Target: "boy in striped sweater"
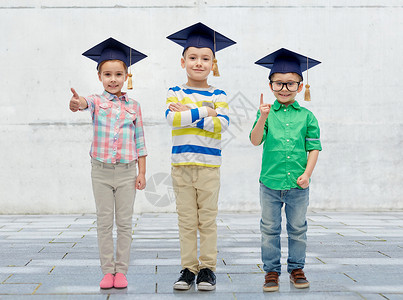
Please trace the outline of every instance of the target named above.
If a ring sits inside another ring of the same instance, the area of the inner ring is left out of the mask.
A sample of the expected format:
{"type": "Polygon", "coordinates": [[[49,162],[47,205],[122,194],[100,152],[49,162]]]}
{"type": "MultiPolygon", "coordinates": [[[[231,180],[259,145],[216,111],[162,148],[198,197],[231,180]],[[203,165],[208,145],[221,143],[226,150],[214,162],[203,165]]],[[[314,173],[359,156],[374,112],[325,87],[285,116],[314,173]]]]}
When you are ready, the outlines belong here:
{"type": "Polygon", "coordinates": [[[197,286],[199,290],[214,290],[216,282],[215,276],[217,253],[217,233],[216,218],[218,210],[218,198],[220,183],[221,148],[221,133],[227,129],[229,124],[228,109],[225,92],[208,84],[207,80],[211,71],[218,73],[215,57],[215,52],[236,43],[201,23],[198,23],[169,36],[168,38],[184,47],[181,65],[187,74],[187,83],[180,86],[169,88],[167,98],[166,117],[167,121],[172,128],[172,168],[171,172],[176,199],[181,253],[181,275],[173,287],[178,290],[187,290],[193,285],[197,273],[197,286]],[[197,258],[197,230],[200,236],[200,256],[197,258]]]}

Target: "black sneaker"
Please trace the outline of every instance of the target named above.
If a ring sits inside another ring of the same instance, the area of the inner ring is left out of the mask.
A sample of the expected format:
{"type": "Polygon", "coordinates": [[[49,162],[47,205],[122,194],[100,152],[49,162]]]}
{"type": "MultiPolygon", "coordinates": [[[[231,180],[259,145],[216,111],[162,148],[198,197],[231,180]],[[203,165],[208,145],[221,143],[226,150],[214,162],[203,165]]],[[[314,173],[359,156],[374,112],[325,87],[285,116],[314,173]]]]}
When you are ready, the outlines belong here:
{"type": "Polygon", "coordinates": [[[215,289],[216,281],[216,277],[214,273],[214,272],[207,268],[204,268],[199,271],[196,282],[198,290],[203,290],[208,291],[213,290],[215,289]]]}
{"type": "Polygon", "coordinates": [[[176,290],[188,290],[194,283],[195,278],[195,274],[190,271],[190,270],[186,268],[181,271],[181,275],[178,280],[174,283],[173,288],[176,290]]]}

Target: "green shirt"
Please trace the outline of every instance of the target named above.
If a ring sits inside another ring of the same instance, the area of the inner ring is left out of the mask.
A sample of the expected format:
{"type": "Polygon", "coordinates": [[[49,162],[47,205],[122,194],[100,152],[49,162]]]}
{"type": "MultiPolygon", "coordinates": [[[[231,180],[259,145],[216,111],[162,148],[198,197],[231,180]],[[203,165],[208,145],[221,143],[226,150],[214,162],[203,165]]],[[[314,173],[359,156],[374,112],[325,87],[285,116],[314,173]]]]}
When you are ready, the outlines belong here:
{"type": "MultiPolygon", "coordinates": [[[[297,101],[287,107],[276,100],[271,109],[265,124],[263,136],[261,143],[264,143],[263,148],[262,163],[260,177],[260,181],[266,186],[271,189],[278,190],[288,190],[292,188],[300,188],[297,184],[297,178],[304,173],[307,163],[307,151],[316,150],[321,150],[320,133],[318,122],[312,112],[307,109],[300,106],[297,101]]],[[[252,131],[255,126],[260,116],[260,109],[257,114],[257,118],[253,126],[252,131]]]]}

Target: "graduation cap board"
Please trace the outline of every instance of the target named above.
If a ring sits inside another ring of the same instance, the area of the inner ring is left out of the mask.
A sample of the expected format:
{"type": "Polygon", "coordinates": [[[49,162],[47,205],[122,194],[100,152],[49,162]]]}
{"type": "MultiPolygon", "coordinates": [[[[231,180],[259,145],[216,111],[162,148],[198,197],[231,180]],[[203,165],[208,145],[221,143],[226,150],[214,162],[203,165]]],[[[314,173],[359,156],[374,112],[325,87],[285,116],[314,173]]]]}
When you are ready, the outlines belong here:
{"type": "MultiPolygon", "coordinates": [[[[284,48],[282,48],[266,56],[254,63],[270,69],[269,79],[273,73],[296,73],[303,78],[302,72],[306,71],[311,68],[321,63],[321,62],[303,55],[297,53],[284,48]]],[[[305,93],[305,100],[310,102],[310,92],[309,90],[310,86],[308,83],[308,71],[307,73],[307,81],[305,93]]]]}
{"type": "MultiPolygon", "coordinates": [[[[200,22],[199,22],[170,35],[167,38],[183,47],[184,48],[183,53],[190,47],[203,48],[210,48],[214,54],[219,51],[236,43],[236,42],[226,37],[220,33],[214,30],[200,22]]],[[[213,64],[213,76],[219,76],[217,61],[214,57],[213,64]]]]}
{"type": "Polygon", "coordinates": [[[125,63],[126,67],[130,67],[128,86],[128,89],[132,89],[132,82],[131,65],[147,57],[148,56],[122,43],[111,37],[106,40],[96,45],[90,49],[84,52],[82,55],[93,60],[97,63],[97,70],[102,62],[109,60],[119,60],[125,63]]]}

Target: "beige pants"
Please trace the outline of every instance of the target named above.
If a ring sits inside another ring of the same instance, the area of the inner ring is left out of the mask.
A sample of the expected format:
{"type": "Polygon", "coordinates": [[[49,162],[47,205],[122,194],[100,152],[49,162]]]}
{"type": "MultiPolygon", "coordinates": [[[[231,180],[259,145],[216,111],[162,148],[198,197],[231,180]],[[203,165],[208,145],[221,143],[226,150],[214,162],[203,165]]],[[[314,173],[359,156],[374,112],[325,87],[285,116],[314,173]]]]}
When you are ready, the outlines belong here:
{"type": "Polygon", "coordinates": [[[176,205],[178,216],[179,236],[180,240],[181,258],[181,265],[183,269],[187,268],[192,272],[197,274],[200,269],[208,268],[215,272],[216,267],[217,253],[217,230],[216,219],[218,208],[218,197],[220,185],[220,172],[219,168],[215,168],[196,166],[174,166],[171,173],[173,181],[173,185],[176,197],[176,205]],[[197,256],[197,230],[199,230],[200,242],[200,256],[198,260],[197,256]]]}
{"type": "Polygon", "coordinates": [[[135,182],[137,174],[136,167],[136,161],[126,164],[107,164],[93,159],[91,160],[92,168],[91,172],[93,191],[96,204],[97,222],[97,232],[99,252],[102,271],[104,274],[111,273],[120,273],[127,274],[130,257],[130,250],[132,238],[132,218],[135,194],[136,193],[135,182]],[[116,254],[116,259],[114,259],[114,245],[112,232],[114,221],[114,216],[117,229],[116,254]]]}

